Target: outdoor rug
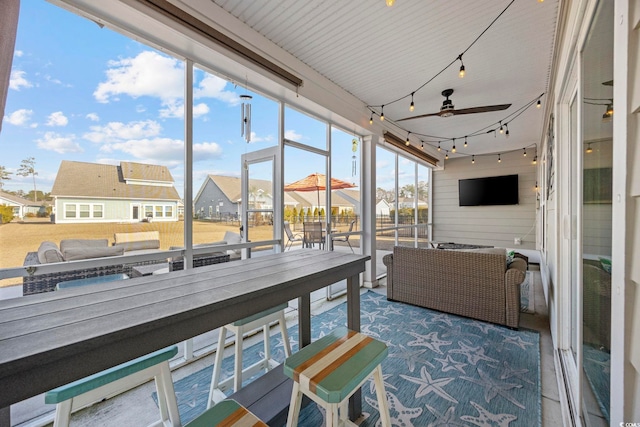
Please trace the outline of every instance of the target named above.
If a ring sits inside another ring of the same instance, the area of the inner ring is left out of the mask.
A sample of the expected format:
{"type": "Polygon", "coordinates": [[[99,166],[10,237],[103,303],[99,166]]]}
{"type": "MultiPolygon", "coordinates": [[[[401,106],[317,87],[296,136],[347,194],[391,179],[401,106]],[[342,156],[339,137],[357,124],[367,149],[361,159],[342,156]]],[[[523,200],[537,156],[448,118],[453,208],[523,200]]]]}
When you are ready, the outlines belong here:
{"type": "MultiPolygon", "coordinates": [[[[383,363],[382,367],[393,426],[533,426],[541,426],[541,397],[539,333],[521,329],[517,331],[499,326],[387,300],[385,296],[369,291],[361,296],[361,331],[386,343],[389,348],[389,355],[383,363]]],[[[182,424],[186,423],[205,410],[213,367],[208,367],[176,382],[175,387],[182,424]]],[[[338,326],[346,324],[346,304],[342,303],[332,309],[312,318],[312,336],[315,341],[338,326]]],[[[373,380],[362,388],[364,421],[359,425],[372,427],[380,424],[373,380]]],[[[311,404],[300,413],[300,426],[324,426],[324,411],[311,404]]],[[[261,341],[244,351],[245,366],[256,361],[263,348],[261,341]]],[[[280,333],[272,337],[274,359],[284,361],[284,355],[280,333]]],[[[297,325],[288,330],[293,351],[297,350],[298,342],[297,325]]],[[[232,371],[232,356],[223,360],[222,373],[227,377],[232,371]]]]}
{"type": "Polygon", "coordinates": [[[532,271],[526,271],[525,277],[524,281],[520,284],[521,290],[521,304],[520,311],[524,313],[528,313],[532,314],[535,313],[534,299],[535,283],[535,278],[532,271]]]}
{"type": "Polygon", "coordinates": [[[610,365],[610,353],[603,349],[599,349],[589,345],[583,345],[583,363],[587,379],[602,413],[608,422],[610,422],[610,414],[609,410],[610,396],[610,376],[611,372],[610,365]]]}

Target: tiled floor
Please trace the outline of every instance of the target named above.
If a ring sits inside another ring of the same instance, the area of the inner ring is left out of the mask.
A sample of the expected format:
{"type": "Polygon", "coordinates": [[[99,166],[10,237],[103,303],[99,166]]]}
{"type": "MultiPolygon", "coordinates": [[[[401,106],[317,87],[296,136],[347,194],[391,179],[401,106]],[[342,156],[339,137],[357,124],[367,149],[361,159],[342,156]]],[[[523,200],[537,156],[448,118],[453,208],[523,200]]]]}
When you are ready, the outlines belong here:
{"type": "MultiPolygon", "coordinates": [[[[153,390],[153,383],[147,383],[124,394],[92,406],[73,415],[71,425],[92,426],[116,426],[147,425],[157,420],[157,408],[150,396],[153,390]]],[[[562,426],[562,420],[553,354],[553,348],[549,328],[548,316],[543,294],[539,271],[534,271],[536,289],[535,296],[535,314],[521,314],[520,327],[538,330],[541,336],[542,423],[543,427],[562,426]]],[[[22,427],[47,424],[25,421],[37,414],[53,410],[53,406],[44,407],[42,396],[37,396],[27,401],[12,407],[12,420],[22,427]]],[[[326,290],[316,291],[312,297],[312,314],[320,313],[344,301],[344,295],[328,302],[325,298],[326,290]]],[[[208,355],[173,372],[173,380],[176,381],[213,363],[213,355],[208,355]]],[[[287,312],[288,322],[295,322],[296,315],[295,304],[287,312]]],[[[385,280],[381,279],[379,288],[372,289],[386,296],[385,280]]],[[[217,340],[217,334],[213,332],[204,338],[217,340]]],[[[251,339],[255,340],[260,337],[254,336],[246,343],[251,344],[251,339]]],[[[536,269],[533,264],[531,270],[536,269]]],[[[274,327],[274,333],[278,332],[274,327]]]]}

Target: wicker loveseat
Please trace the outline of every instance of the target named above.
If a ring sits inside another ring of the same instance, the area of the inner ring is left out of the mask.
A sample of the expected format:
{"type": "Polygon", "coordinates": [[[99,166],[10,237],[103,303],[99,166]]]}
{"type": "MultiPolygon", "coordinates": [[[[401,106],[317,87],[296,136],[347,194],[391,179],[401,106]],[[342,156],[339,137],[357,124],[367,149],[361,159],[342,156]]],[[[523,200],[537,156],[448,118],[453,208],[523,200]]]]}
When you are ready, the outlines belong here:
{"type": "Polygon", "coordinates": [[[387,268],[387,295],[388,299],[407,303],[441,311],[517,328],[519,323],[520,309],[520,284],[524,279],[527,266],[525,259],[515,258],[507,268],[506,249],[482,249],[470,251],[460,251],[401,247],[395,246],[393,253],[383,257],[383,261],[387,268]]]}

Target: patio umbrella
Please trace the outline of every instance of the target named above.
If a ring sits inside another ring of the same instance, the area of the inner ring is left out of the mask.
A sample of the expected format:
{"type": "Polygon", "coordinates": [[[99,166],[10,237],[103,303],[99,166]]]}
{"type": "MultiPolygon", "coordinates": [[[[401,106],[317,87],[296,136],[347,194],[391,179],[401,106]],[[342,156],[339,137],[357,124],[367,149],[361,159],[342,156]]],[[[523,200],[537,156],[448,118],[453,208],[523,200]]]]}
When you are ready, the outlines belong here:
{"type": "MultiPolygon", "coordinates": [[[[319,208],[319,194],[320,190],[326,190],[326,174],[314,173],[306,177],[285,186],[283,191],[298,191],[303,192],[316,191],[318,201],[317,205],[319,208]]],[[[356,187],[354,184],[335,178],[331,178],[330,184],[331,190],[351,188],[356,187]]]]}

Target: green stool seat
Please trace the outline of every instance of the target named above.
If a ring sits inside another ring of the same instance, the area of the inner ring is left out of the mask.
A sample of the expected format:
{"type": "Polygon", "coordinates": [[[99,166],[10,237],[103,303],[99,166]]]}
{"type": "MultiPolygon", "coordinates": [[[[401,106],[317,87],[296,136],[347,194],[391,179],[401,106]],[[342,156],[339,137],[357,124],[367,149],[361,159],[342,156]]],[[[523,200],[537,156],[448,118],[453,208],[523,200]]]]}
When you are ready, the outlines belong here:
{"type": "Polygon", "coordinates": [[[172,358],[177,354],[178,350],[177,346],[172,346],[149,354],[70,383],[56,388],[45,393],[45,404],[57,404],[54,427],[68,426],[70,415],[72,411],[100,401],[115,394],[129,389],[155,378],[158,395],[158,404],[163,421],[168,425],[179,426],[180,424],[176,400],[168,362],[172,358]]]}
{"type": "Polygon", "coordinates": [[[388,350],[385,344],[366,335],[341,327],[303,348],[297,353],[287,358],[284,364],[284,373],[294,380],[294,384],[288,419],[287,426],[297,425],[302,395],[306,395],[327,410],[327,425],[338,425],[339,420],[348,426],[353,424],[347,420],[346,407],[349,398],[369,377],[374,376],[382,426],[390,427],[389,413],[385,395],[380,364],[387,356],[388,350]]]}
{"type": "Polygon", "coordinates": [[[191,421],[184,427],[214,427],[218,426],[231,427],[235,426],[240,427],[248,426],[255,427],[268,427],[265,423],[260,420],[243,406],[232,400],[225,400],[220,402],[191,421]]]}

